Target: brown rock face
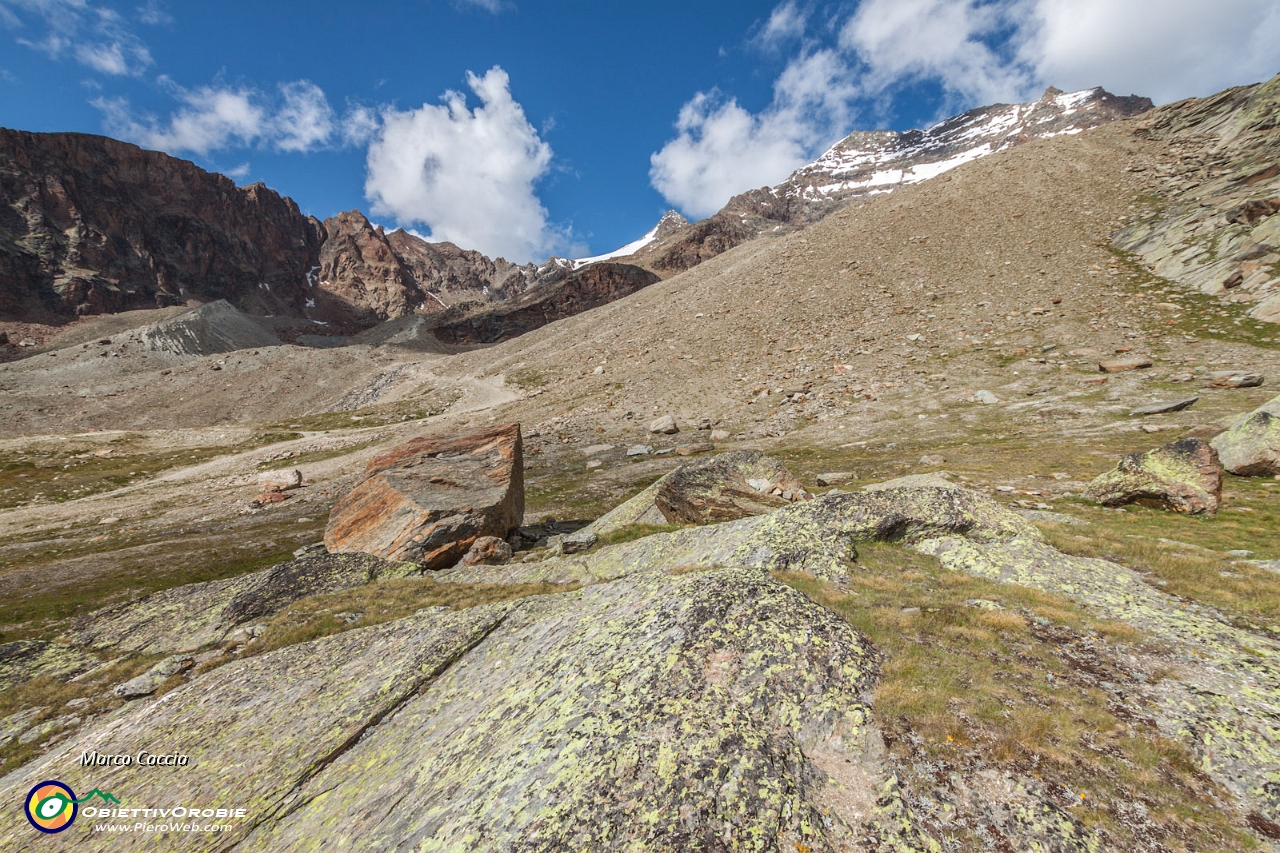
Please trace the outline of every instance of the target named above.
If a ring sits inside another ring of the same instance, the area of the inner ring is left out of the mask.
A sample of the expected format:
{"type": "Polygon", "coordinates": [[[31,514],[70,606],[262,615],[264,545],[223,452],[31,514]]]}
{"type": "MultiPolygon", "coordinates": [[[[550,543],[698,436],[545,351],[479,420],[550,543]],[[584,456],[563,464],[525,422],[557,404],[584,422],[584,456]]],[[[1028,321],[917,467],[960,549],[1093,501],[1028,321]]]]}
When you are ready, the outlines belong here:
{"type": "Polygon", "coordinates": [[[258,184],[242,188],[226,177],[206,172],[189,162],[104,137],[70,133],[36,134],[0,128],[0,312],[13,315],[35,312],[62,315],[110,312],[224,298],[241,308],[262,313],[299,313],[307,294],[307,273],[316,263],[324,231],[315,219],[303,216],[294,202],[258,184]]]}
{"type": "Polygon", "coordinates": [[[757,451],[731,451],[706,460],[685,464],[665,477],[658,486],[653,502],[669,523],[705,524],[765,514],[807,495],[801,482],[775,459],[757,451]],[[772,494],[776,490],[783,491],[783,495],[772,494]]]}
{"type": "Polygon", "coordinates": [[[422,438],[408,442],[372,460],[360,481],[332,510],[323,541],[331,553],[356,552],[416,563],[428,570],[453,566],[481,536],[504,538],[521,523],[524,510],[522,444],[519,424],[510,424],[443,438],[422,438]]]}
{"type": "Polygon", "coordinates": [[[424,319],[424,327],[444,344],[486,344],[504,341],[553,322],[605,304],[635,292],[660,280],[656,274],[634,265],[602,262],[589,265],[558,280],[543,279],[528,291],[510,301],[490,306],[457,306],[424,319]]]}
{"type": "Polygon", "coordinates": [[[319,254],[318,288],[325,301],[319,306],[329,321],[367,325],[408,315],[421,307],[439,311],[438,304],[427,298],[380,228],[376,230],[360,212],[355,210],[342,213],[323,222],[327,238],[319,254]]]}
{"type": "Polygon", "coordinates": [[[1223,469],[1216,450],[1201,438],[1184,438],[1143,454],[1127,454],[1113,470],[1097,477],[1085,490],[1084,495],[1106,506],[1134,503],[1158,506],[1189,514],[1215,514],[1221,503],[1223,469]]]}

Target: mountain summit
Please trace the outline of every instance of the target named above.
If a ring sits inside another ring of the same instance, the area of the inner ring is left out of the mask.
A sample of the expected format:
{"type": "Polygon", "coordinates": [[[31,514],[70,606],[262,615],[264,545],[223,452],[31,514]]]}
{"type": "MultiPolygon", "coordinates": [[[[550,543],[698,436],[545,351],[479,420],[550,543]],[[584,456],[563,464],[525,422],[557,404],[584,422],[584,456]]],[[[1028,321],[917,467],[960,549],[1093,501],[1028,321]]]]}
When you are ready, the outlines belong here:
{"type": "Polygon", "coordinates": [[[1152,109],[1152,100],[1137,96],[1116,96],[1099,87],[1067,94],[1051,87],[1035,102],[1011,105],[1001,104],[977,108],[942,121],[924,130],[894,131],[856,131],[838,142],[815,161],[802,167],[778,185],[751,190],[732,198],[718,214],[672,234],[669,240],[654,239],[643,243],[643,258],[658,271],[672,273],[684,270],[761,234],[783,227],[804,227],[849,204],[932,178],[960,165],[1032,140],[1076,133],[1152,109]]]}

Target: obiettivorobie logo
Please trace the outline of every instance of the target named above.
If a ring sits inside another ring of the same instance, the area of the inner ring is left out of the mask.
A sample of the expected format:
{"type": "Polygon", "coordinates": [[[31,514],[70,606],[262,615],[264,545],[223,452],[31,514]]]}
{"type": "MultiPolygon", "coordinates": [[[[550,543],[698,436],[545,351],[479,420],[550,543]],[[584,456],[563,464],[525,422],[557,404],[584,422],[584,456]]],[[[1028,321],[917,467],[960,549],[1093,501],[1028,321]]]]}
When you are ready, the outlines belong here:
{"type": "Polygon", "coordinates": [[[74,822],[78,814],[80,804],[98,797],[107,803],[120,804],[120,800],[113,795],[96,788],[84,797],[76,798],[74,792],[68,785],[56,780],[47,780],[34,786],[29,792],[24,803],[24,812],[31,825],[43,833],[54,834],[69,828],[74,822]]]}

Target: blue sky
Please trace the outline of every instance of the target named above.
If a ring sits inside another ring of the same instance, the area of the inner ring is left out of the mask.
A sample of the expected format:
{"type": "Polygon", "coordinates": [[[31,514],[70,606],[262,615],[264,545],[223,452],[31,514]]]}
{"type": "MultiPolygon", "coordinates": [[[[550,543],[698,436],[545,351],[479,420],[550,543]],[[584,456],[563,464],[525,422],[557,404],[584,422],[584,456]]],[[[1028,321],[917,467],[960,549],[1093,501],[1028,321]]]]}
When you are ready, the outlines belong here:
{"type": "Polygon", "coordinates": [[[261,2],[180,3],[163,0],[0,0],[0,125],[29,130],[105,133],[180,156],[244,182],[263,181],[320,218],[358,207],[374,220],[519,261],[605,252],[638,237],[672,206],[695,218],[710,214],[734,193],[778,181],[853,129],[917,127],[976,105],[1035,98],[1049,83],[1068,90],[1101,85],[1118,94],[1142,93],[1163,102],[1268,78],[1279,70],[1280,5],[1266,0],[871,0],[845,3],[753,2],[540,3],[533,0],[401,0],[397,3],[261,2]]]}

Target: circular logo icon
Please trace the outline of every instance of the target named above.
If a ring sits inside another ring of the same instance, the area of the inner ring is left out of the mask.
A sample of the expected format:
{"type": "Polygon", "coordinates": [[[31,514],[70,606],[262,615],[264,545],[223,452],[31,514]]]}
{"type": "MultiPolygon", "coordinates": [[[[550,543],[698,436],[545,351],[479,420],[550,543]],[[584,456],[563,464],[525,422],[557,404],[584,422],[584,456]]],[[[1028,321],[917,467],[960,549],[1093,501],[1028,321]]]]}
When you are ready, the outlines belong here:
{"type": "Polygon", "coordinates": [[[58,833],[70,827],[75,820],[78,812],[75,795],[70,787],[56,780],[48,780],[38,784],[31,789],[26,798],[24,809],[28,821],[37,829],[45,833],[58,833]]]}

